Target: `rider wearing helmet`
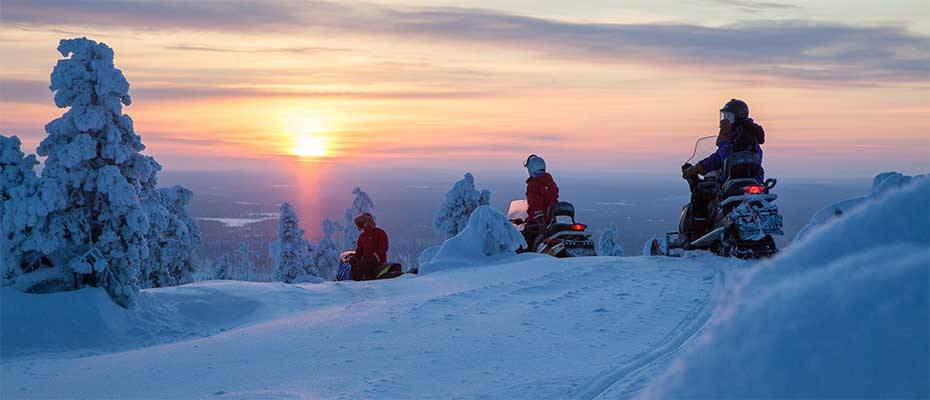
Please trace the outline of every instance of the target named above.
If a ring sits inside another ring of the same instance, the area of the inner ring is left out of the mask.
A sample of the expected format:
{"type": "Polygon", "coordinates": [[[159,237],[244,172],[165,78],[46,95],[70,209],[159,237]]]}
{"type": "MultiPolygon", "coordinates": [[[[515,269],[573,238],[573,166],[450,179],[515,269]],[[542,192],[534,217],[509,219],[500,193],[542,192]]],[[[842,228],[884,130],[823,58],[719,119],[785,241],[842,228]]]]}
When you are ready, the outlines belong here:
{"type": "Polygon", "coordinates": [[[377,227],[373,216],[369,213],[364,213],[355,218],[354,223],[360,231],[354,256],[354,260],[351,261],[352,265],[352,280],[363,280],[374,279],[378,269],[381,265],[385,264],[387,260],[388,243],[388,237],[385,231],[377,227]]]}
{"type": "Polygon", "coordinates": [[[533,154],[526,159],[524,165],[527,169],[529,176],[526,181],[527,185],[526,192],[528,220],[523,232],[528,244],[532,247],[537,235],[541,233],[545,226],[550,220],[548,213],[549,206],[559,201],[559,189],[551,175],[546,170],[545,159],[533,154]]]}
{"type": "MultiPolygon", "coordinates": [[[[687,165],[683,166],[683,177],[690,182],[697,182],[698,176],[714,171],[721,170],[727,157],[731,154],[737,152],[748,151],[757,153],[761,161],[762,153],[761,145],[765,140],[764,129],[749,117],[749,109],[746,103],[737,99],[731,99],[720,111],[720,130],[716,142],[717,150],[693,166],[687,165]]],[[[691,184],[692,196],[691,206],[693,219],[697,222],[706,221],[706,201],[696,189],[697,185],[691,184]]],[[[761,183],[765,179],[760,169],[760,175],[753,177],[761,183]]],[[[726,181],[725,170],[719,174],[719,181],[726,181]]]]}

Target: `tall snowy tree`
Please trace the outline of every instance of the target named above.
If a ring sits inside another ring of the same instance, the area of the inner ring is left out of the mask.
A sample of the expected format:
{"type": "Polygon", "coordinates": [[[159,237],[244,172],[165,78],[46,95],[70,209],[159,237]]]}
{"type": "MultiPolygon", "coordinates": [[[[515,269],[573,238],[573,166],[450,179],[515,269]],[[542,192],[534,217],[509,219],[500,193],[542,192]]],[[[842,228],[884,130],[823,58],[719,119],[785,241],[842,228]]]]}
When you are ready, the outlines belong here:
{"type": "MultiPolygon", "coordinates": [[[[65,290],[85,285],[102,286],[117,303],[127,308],[133,306],[139,287],[172,285],[191,280],[193,251],[199,242],[199,229],[186,210],[192,193],[180,187],[155,190],[156,176],[161,167],[153,158],[140,154],[145,147],[134,130],[132,118],[122,113],[122,106],[130,104],[129,85],[121,71],[114,67],[112,49],[102,43],[81,38],[61,41],[57,50],[66,58],[59,60],[51,75],[51,86],[56,106],[70,110],[46,125],[47,136],[38,147],[37,155],[47,157],[41,175],[35,182],[13,188],[3,206],[3,260],[24,273],[40,266],[53,266],[58,274],[42,274],[41,291],[65,290]]],[[[34,160],[26,156],[22,162],[34,165],[34,160]]],[[[14,147],[11,142],[3,141],[2,148],[14,147]]]]}
{"type": "Polygon", "coordinates": [[[299,227],[299,219],[290,203],[282,203],[280,210],[278,237],[278,246],[275,259],[275,266],[273,274],[274,280],[290,283],[300,276],[311,273],[311,254],[309,244],[304,237],[304,230],[299,227]]]}
{"type": "Polygon", "coordinates": [[[141,204],[141,192],[147,187],[159,168],[152,158],[139,153],[144,149],[140,136],[135,133],[131,117],[122,113],[122,106],[130,104],[129,85],[121,71],[114,67],[112,48],[85,38],[61,40],[58,51],[67,58],[59,60],[52,73],[50,89],[55,92],[54,101],[59,108],[71,107],[63,115],[46,125],[47,136],[38,147],[38,155],[46,157],[38,192],[33,199],[25,199],[44,215],[32,231],[42,236],[41,252],[62,268],[65,275],[75,277],[74,285],[90,284],[102,286],[117,303],[128,308],[134,305],[144,261],[149,254],[145,236],[149,228],[148,218],[141,204]]]}
{"type": "Polygon", "coordinates": [[[445,240],[456,235],[467,226],[469,218],[473,211],[480,206],[490,204],[490,191],[486,190],[478,191],[475,188],[473,174],[466,173],[463,179],[455,183],[450,191],[446,193],[444,202],[434,215],[433,222],[433,229],[435,233],[442,235],[445,240]]]}
{"type": "Polygon", "coordinates": [[[360,233],[355,225],[354,220],[356,217],[364,213],[370,213],[374,208],[374,204],[369,195],[358,187],[355,187],[352,192],[354,196],[352,206],[344,211],[344,237],[342,245],[343,250],[355,250],[357,245],[357,240],[360,233]]]}
{"type": "Polygon", "coordinates": [[[339,224],[326,218],[322,223],[322,229],[323,237],[314,248],[311,254],[311,261],[318,276],[328,280],[335,280],[338,270],[340,262],[339,258],[340,254],[338,246],[333,237],[340,229],[339,224]]]}
{"type": "Polygon", "coordinates": [[[143,191],[143,206],[147,213],[150,224],[146,237],[149,247],[149,256],[144,265],[141,283],[141,287],[154,287],[175,286],[192,281],[195,267],[195,251],[200,242],[200,231],[199,226],[189,212],[189,205],[193,195],[191,191],[180,186],[143,191]]]}
{"type": "Polygon", "coordinates": [[[599,256],[623,256],[624,250],[618,239],[618,229],[616,224],[611,223],[608,229],[601,234],[596,244],[596,254],[599,256]]]}

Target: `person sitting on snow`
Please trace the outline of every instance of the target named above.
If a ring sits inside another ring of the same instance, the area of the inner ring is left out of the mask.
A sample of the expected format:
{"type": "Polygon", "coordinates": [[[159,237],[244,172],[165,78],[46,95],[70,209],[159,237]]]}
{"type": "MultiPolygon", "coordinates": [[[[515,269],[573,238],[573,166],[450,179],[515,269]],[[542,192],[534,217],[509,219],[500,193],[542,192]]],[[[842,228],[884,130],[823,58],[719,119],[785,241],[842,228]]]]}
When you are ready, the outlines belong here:
{"type": "MultiPolygon", "coordinates": [[[[720,129],[716,142],[717,150],[693,166],[687,164],[683,166],[683,178],[689,181],[692,193],[691,208],[693,221],[702,226],[707,218],[707,209],[706,200],[697,189],[698,177],[712,171],[721,170],[727,157],[732,153],[748,151],[758,154],[760,160],[762,156],[761,144],[765,143],[765,135],[762,126],[756,123],[749,116],[749,109],[746,103],[737,99],[731,99],[720,111],[720,129]]],[[[761,184],[764,178],[760,169],[760,176],[753,177],[761,184]]],[[[722,182],[728,178],[721,173],[718,180],[722,182]]]]}
{"type": "Polygon", "coordinates": [[[526,181],[527,219],[526,225],[524,228],[523,233],[531,252],[535,250],[535,243],[539,235],[542,234],[550,220],[548,213],[549,206],[559,201],[559,189],[551,175],[546,172],[546,165],[543,158],[533,154],[528,157],[524,164],[530,176],[526,181]]]}
{"type": "Polygon", "coordinates": [[[354,222],[360,231],[354,256],[352,262],[352,280],[367,280],[374,279],[380,267],[386,263],[389,243],[388,237],[385,231],[377,227],[373,216],[369,213],[364,213],[355,218],[354,222]]]}

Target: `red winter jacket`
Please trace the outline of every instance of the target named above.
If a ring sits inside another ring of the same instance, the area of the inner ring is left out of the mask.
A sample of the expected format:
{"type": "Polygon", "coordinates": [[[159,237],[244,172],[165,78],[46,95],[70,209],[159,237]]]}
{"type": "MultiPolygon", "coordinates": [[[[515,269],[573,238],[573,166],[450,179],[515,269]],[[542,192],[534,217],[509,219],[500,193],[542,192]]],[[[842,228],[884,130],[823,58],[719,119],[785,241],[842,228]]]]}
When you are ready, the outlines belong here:
{"type": "Polygon", "coordinates": [[[526,181],[527,185],[526,196],[528,207],[527,212],[530,220],[535,220],[542,217],[545,222],[549,222],[549,216],[547,215],[548,207],[559,200],[559,189],[552,177],[548,172],[537,176],[528,178],[526,181]]]}
{"type": "Polygon", "coordinates": [[[364,229],[360,234],[357,243],[355,254],[360,261],[375,255],[380,265],[387,261],[387,254],[389,242],[388,237],[385,231],[376,227],[364,229]]]}

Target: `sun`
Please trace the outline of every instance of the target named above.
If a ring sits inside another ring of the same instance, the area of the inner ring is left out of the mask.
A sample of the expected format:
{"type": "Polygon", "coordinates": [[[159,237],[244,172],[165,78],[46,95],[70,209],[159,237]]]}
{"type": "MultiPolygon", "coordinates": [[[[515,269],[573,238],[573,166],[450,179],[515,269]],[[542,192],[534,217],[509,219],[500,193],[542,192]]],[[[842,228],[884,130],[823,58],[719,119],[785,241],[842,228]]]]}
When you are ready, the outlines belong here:
{"type": "Polygon", "coordinates": [[[327,147],[326,142],[321,136],[306,134],[297,138],[295,146],[293,150],[294,154],[300,157],[321,157],[327,155],[327,147]]]}

